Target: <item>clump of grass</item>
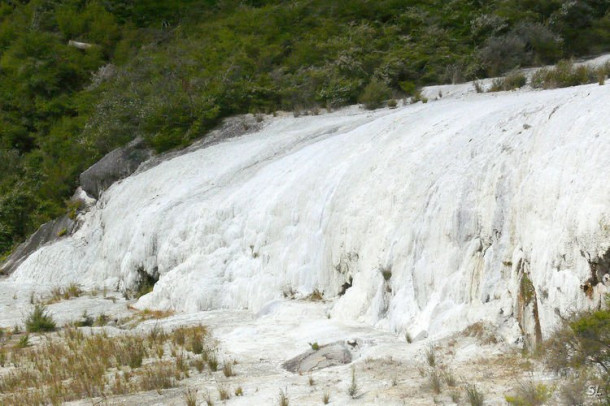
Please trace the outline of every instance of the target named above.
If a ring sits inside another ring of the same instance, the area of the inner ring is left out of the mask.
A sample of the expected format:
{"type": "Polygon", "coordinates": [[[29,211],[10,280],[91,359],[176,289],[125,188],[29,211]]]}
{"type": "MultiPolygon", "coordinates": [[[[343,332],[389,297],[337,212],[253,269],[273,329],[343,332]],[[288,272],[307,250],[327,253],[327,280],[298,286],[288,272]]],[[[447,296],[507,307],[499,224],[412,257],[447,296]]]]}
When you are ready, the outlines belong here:
{"type": "Polygon", "coordinates": [[[598,84],[601,86],[605,84],[605,81],[606,77],[610,71],[610,63],[608,63],[604,66],[599,67],[597,70],[596,69],[598,84]]]}
{"type": "Polygon", "coordinates": [[[197,390],[195,389],[189,389],[191,388],[187,389],[183,396],[184,400],[185,400],[186,406],[196,406],[197,404],[197,390]]]}
{"type": "Polygon", "coordinates": [[[204,351],[204,340],[208,333],[206,329],[203,327],[199,329],[192,329],[189,335],[189,350],[195,354],[202,354],[204,351]]]}
{"type": "Polygon", "coordinates": [[[483,87],[480,81],[476,80],[473,82],[473,86],[477,94],[478,93],[483,93],[484,91],[483,87]]]}
{"type": "Polygon", "coordinates": [[[189,375],[189,370],[188,355],[183,353],[180,353],[175,357],[176,369],[181,372],[184,376],[188,377],[189,375]]]}
{"type": "Polygon", "coordinates": [[[47,309],[45,306],[37,304],[29,315],[26,319],[25,323],[26,331],[31,332],[48,332],[56,330],[56,324],[52,317],[48,314],[47,309]]]}
{"type": "Polygon", "coordinates": [[[21,337],[18,341],[16,345],[17,348],[25,348],[30,346],[29,338],[29,334],[25,334],[25,335],[21,337]]]}
{"type": "Polygon", "coordinates": [[[156,320],[166,318],[171,316],[175,313],[173,311],[155,310],[147,309],[143,309],[143,310],[139,312],[138,317],[139,321],[154,319],[156,320]]]}
{"type": "Polygon", "coordinates": [[[496,336],[493,332],[493,329],[487,328],[485,322],[478,322],[471,325],[464,329],[462,333],[464,336],[473,337],[477,338],[480,343],[487,344],[495,344],[498,342],[498,338],[496,336]]]}
{"type": "Polygon", "coordinates": [[[540,406],[545,404],[552,394],[552,390],[542,383],[535,384],[531,381],[526,383],[520,383],[518,387],[514,391],[514,395],[505,395],[505,400],[510,404],[516,406],[540,406]]]}
{"type": "Polygon", "coordinates": [[[435,350],[433,346],[429,346],[426,351],[425,353],[425,357],[427,362],[430,367],[435,367],[436,363],[436,357],[435,350]]]}
{"type": "Polygon", "coordinates": [[[491,92],[504,91],[508,91],[520,88],[527,84],[527,79],[525,75],[517,71],[514,71],[509,73],[506,77],[494,79],[492,83],[491,92]]]}
{"type": "Polygon", "coordinates": [[[212,354],[209,355],[207,360],[208,366],[209,367],[211,371],[216,372],[218,369],[218,361],[216,355],[212,353],[212,354]]]}
{"type": "Polygon", "coordinates": [[[205,367],[205,362],[202,357],[197,357],[192,360],[191,361],[191,366],[192,366],[200,373],[202,373],[205,367]]]}
{"type": "Polygon", "coordinates": [[[99,327],[107,325],[109,321],[109,316],[104,313],[103,313],[99,315],[98,315],[94,322],[94,325],[99,327]]]}
{"type": "Polygon", "coordinates": [[[456,378],[455,377],[451,371],[443,371],[442,374],[441,374],[444,381],[449,387],[455,387],[457,382],[456,378]]]}
{"type": "Polygon", "coordinates": [[[312,350],[317,351],[318,351],[320,347],[318,343],[316,342],[312,342],[314,343],[309,343],[310,346],[312,350]]]}
{"type": "Polygon", "coordinates": [[[330,395],[328,391],[326,391],[323,393],[322,400],[323,404],[328,404],[330,400],[330,395]]]}
{"type": "Polygon", "coordinates": [[[417,89],[414,93],[411,99],[412,103],[416,103],[420,101],[425,104],[426,102],[427,104],[428,100],[421,92],[421,90],[417,89]]]}
{"type": "Polygon", "coordinates": [[[323,294],[317,289],[315,289],[312,293],[305,298],[305,300],[316,302],[321,301],[323,301],[323,294]]]}
{"type": "Polygon", "coordinates": [[[238,386],[235,390],[234,392],[235,396],[243,396],[243,388],[240,386],[238,386]]]}
{"type": "Polygon", "coordinates": [[[278,398],[278,405],[281,406],[289,406],[289,401],[287,393],[287,390],[280,390],[278,398]]]}
{"type": "Polygon", "coordinates": [[[544,68],[536,71],[532,77],[532,87],[546,89],[576,86],[596,82],[600,80],[596,69],[583,65],[579,66],[575,66],[572,60],[561,60],[555,67],[548,69],[544,68]]]}
{"type": "Polygon", "coordinates": [[[156,390],[159,394],[162,389],[168,389],[176,386],[176,376],[181,376],[176,373],[175,364],[167,361],[162,361],[146,366],[140,374],[139,389],[145,391],[156,390]]]}
{"type": "Polygon", "coordinates": [[[435,370],[434,369],[429,376],[429,381],[431,389],[432,389],[435,394],[440,394],[441,392],[441,378],[439,373],[435,370]]]}
{"type": "Polygon", "coordinates": [[[86,309],[81,316],[81,320],[76,322],[75,325],[78,327],[89,327],[93,326],[94,322],[94,319],[89,315],[88,315],[86,309]]]}
{"type": "Polygon", "coordinates": [[[232,363],[230,362],[225,362],[223,365],[223,369],[222,369],[224,376],[228,378],[231,377],[235,376],[235,374],[232,367],[232,363]]]}
{"type": "Polygon", "coordinates": [[[230,399],[230,394],[226,387],[218,386],[217,388],[219,395],[219,399],[222,400],[226,400],[230,399]]]}
{"type": "Polygon", "coordinates": [[[68,300],[73,298],[80,297],[83,293],[82,289],[77,283],[71,283],[67,286],[63,287],[54,287],[51,291],[51,297],[45,302],[48,304],[56,303],[62,300],[68,300]]]}
{"type": "Polygon", "coordinates": [[[484,399],[484,395],[477,389],[476,385],[468,385],[466,388],[466,394],[468,401],[469,402],[471,406],[483,406],[484,399]]]}
{"type": "Polygon", "coordinates": [[[66,288],[64,292],[64,299],[69,298],[67,299],[81,296],[83,292],[79,285],[75,283],[70,283],[66,288]]]}
{"type": "Polygon", "coordinates": [[[211,396],[209,392],[204,396],[204,400],[207,406],[214,406],[214,403],[211,396]]]}
{"type": "Polygon", "coordinates": [[[315,384],[315,382],[312,376],[310,375],[308,378],[308,382],[309,386],[314,386],[315,384]]]}
{"type": "Polygon", "coordinates": [[[352,367],[351,372],[351,383],[349,387],[348,388],[348,393],[350,397],[355,398],[357,395],[359,390],[356,378],[355,368],[352,367]]]}
{"type": "Polygon", "coordinates": [[[390,266],[386,267],[381,267],[380,270],[382,276],[386,282],[390,280],[392,276],[392,270],[390,266]]]}
{"type": "MultiPolygon", "coordinates": [[[[13,404],[13,399],[20,399],[19,404],[57,404],[85,398],[123,394],[152,390],[159,391],[176,386],[178,382],[188,376],[189,369],[187,360],[189,352],[185,347],[178,347],[181,360],[155,359],[159,349],[172,344],[173,334],[154,333],[153,338],[127,334],[110,337],[104,332],[86,335],[79,328],[67,327],[55,336],[51,336],[43,342],[35,345],[29,345],[27,334],[20,338],[21,348],[4,346],[5,362],[15,366],[11,373],[0,376],[0,404],[13,404]]],[[[188,335],[194,331],[200,331],[202,327],[192,327],[183,331],[188,335]]]]}

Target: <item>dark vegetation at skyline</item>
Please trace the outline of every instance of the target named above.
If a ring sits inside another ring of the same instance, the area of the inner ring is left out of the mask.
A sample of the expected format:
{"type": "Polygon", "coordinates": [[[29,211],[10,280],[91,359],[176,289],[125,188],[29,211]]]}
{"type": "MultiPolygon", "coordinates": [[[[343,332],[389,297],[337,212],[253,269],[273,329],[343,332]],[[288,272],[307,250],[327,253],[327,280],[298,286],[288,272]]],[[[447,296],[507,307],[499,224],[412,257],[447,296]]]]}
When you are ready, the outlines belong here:
{"type": "Polygon", "coordinates": [[[563,1],[503,0],[490,1],[342,0],[333,1],[229,0],[113,0],[5,0],[0,3],[0,256],[46,221],[66,212],[65,202],[76,187],[78,174],[108,152],[140,135],[159,152],[185,145],[204,135],[223,118],[234,114],[306,109],[317,107],[335,108],[360,101],[366,92],[399,97],[411,94],[420,86],[435,83],[448,83],[501,74],[514,68],[552,63],[560,59],[600,53],[610,49],[610,0],[563,1]],[[68,45],[69,39],[96,44],[85,51],[68,45]]]}

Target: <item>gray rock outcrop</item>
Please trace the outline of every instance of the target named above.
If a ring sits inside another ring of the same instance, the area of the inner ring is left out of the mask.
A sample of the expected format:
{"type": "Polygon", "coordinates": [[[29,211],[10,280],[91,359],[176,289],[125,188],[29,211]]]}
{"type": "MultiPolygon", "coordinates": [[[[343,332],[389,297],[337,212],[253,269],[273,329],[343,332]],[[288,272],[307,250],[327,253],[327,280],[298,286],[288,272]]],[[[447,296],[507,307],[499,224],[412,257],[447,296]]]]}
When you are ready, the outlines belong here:
{"type": "Polygon", "coordinates": [[[11,273],[31,254],[43,245],[67,235],[71,234],[76,226],[76,222],[65,215],[61,217],[44,224],[24,242],[18,246],[0,266],[0,272],[6,275],[11,273]]]}
{"type": "Polygon", "coordinates": [[[352,353],[345,343],[338,342],[318,347],[318,349],[311,349],[285,362],[282,366],[287,370],[294,373],[302,373],[334,366],[352,363],[352,353]]]}
{"type": "Polygon", "coordinates": [[[147,160],[153,155],[153,151],[146,145],[143,139],[137,138],[125,146],[114,150],[109,153],[82,173],[80,176],[80,184],[84,191],[95,198],[99,198],[101,192],[109,187],[115,182],[128,176],[135,172],[141,163],[147,160]]]}

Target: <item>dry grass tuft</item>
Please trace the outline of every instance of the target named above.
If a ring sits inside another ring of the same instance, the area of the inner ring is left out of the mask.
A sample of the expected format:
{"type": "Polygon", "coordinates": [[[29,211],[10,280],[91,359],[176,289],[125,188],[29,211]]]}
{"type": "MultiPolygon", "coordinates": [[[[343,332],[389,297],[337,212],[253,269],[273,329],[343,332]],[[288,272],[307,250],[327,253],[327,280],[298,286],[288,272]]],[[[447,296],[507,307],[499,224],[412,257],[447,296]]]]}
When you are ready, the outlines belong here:
{"type": "Polygon", "coordinates": [[[465,336],[477,338],[478,341],[483,344],[489,345],[498,343],[498,339],[494,333],[493,334],[494,329],[487,324],[483,322],[478,322],[469,326],[461,333],[465,336]]]}
{"type": "Polygon", "coordinates": [[[232,362],[228,362],[228,361],[223,364],[223,372],[224,376],[228,378],[231,377],[235,376],[235,372],[233,370],[232,366],[232,362]]]}
{"type": "Polygon", "coordinates": [[[51,290],[51,297],[44,303],[50,304],[58,302],[64,300],[68,300],[73,298],[80,297],[83,293],[83,292],[79,285],[75,283],[72,283],[67,286],[63,287],[56,287],[51,290]]]}
{"type": "MultiPolygon", "coordinates": [[[[103,397],[153,390],[159,391],[176,386],[178,382],[189,375],[191,363],[187,362],[192,355],[187,345],[178,346],[176,350],[179,355],[174,359],[163,356],[165,349],[175,344],[176,332],[168,333],[156,327],[145,336],[126,334],[111,337],[105,332],[86,335],[81,328],[68,327],[59,333],[50,335],[44,340],[35,345],[29,345],[28,335],[12,336],[0,344],[0,360],[3,366],[11,366],[11,371],[0,375],[0,404],[30,405],[59,404],[84,398],[103,397]]],[[[181,328],[177,335],[198,336],[208,349],[213,343],[204,326],[187,328],[181,328]]]]}

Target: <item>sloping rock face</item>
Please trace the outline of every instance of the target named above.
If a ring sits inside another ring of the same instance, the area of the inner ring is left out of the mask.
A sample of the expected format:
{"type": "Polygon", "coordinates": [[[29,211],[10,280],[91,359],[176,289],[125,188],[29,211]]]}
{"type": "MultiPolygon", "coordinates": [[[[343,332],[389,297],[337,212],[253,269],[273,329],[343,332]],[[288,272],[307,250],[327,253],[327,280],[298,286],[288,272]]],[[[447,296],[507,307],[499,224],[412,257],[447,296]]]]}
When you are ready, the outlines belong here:
{"type": "Polygon", "coordinates": [[[127,145],[110,152],[99,161],[90,167],[80,175],[80,183],[83,190],[88,194],[98,199],[100,194],[118,180],[122,179],[132,174],[138,167],[143,162],[149,159],[152,155],[152,151],[145,143],[143,139],[139,138],[131,142],[127,145]]]}
{"type": "Polygon", "coordinates": [[[10,274],[30,255],[44,245],[65,237],[72,233],[77,223],[66,215],[44,224],[23,243],[18,246],[7,258],[1,265],[0,270],[1,274],[10,274]]]}
{"type": "Polygon", "coordinates": [[[415,337],[424,330],[430,338],[460,330],[480,320],[498,326],[506,339],[535,341],[545,337],[562,319],[575,311],[598,306],[607,290],[610,235],[610,124],[608,86],[593,85],[554,90],[475,94],[470,83],[438,101],[373,112],[352,108],[320,116],[295,118],[287,115],[273,118],[258,132],[217,142],[142,170],[107,189],[94,209],[83,216],[83,226],[70,237],[43,247],[28,257],[10,277],[16,282],[60,283],[79,282],[85,287],[134,288],[144,272],[159,277],[153,292],[140,298],[137,306],[188,311],[224,308],[259,310],[271,300],[319,292],[335,302],[329,316],[344,320],[356,320],[415,337]]]}
{"type": "Polygon", "coordinates": [[[18,246],[4,261],[0,263],[0,273],[5,275],[10,274],[31,254],[43,246],[63,238],[70,236],[78,227],[78,214],[94,205],[96,200],[88,196],[79,186],[71,199],[73,211],[69,215],[65,215],[58,218],[43,225],[23,243],[18,246]]]}

